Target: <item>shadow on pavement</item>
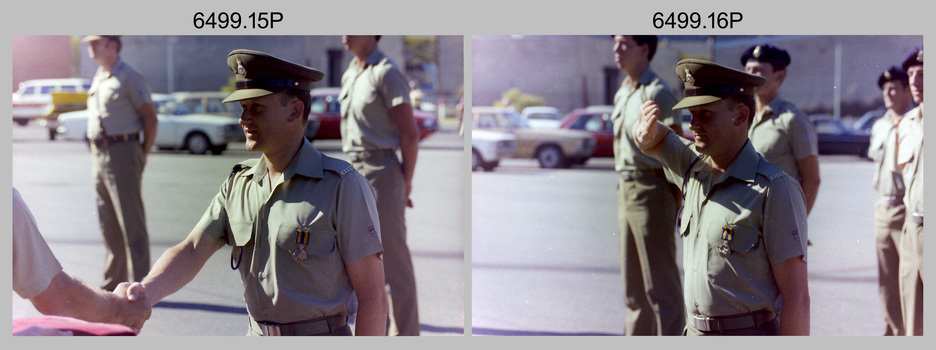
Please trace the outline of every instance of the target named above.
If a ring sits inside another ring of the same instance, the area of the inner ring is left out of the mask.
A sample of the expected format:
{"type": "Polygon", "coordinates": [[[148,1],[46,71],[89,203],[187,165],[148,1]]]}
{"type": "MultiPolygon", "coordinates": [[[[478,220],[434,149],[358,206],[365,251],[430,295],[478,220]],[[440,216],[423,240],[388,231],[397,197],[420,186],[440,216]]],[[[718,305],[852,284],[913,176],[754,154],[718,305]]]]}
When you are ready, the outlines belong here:
{"type": "Polygon", "coordinates": [[[472,328],[472,335],[510,336],[621,336],[622,334],[603,333],[595,332],[562,332],[540,331],[510,330],[506,330],[483,328],[472,328]]]}
{"type": "Polygon", "coordinates": [[[595,274],[619,274],[620,270],[618,266],[610,267],[586,266],[554,266],[532,265],[508,264],[500,264],[472,263],[472,269],[520,270],[545,271],[570,272],[585,272],[595,274]]]}
{"type": "Polygon", "coordinates": [[[214,312],[218,312],[235,314],[248,315],[248,313],[245,307],[235,307],[219,305],[204,304],[181,302],[172,302],[160,301],[153,307],[158,308],[176,309],[195,310],[200,310],[214,312]]]}

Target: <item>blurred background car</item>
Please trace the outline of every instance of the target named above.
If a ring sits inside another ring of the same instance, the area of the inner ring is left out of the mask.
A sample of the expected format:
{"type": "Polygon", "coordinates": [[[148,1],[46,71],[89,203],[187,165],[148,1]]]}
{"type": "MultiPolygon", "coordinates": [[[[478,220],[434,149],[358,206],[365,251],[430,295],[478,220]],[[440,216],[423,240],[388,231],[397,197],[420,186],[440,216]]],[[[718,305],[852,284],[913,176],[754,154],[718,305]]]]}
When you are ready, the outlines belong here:
{"type": "Polygon", "coordinates": [[[842,119],[833,117],[828,115],[812,115],[809,118],[813,124],[818,138],[818,150],[819,154],[853,154],[862,157],[866,157],[870,142],[870,134],[866,134],[855,130],[847,125],[842,119]]]}
{"type": "MultiPolygon", "coordinates": [[[[334,87],[327,87],[325,88],[316,88],[311,90],[312,98],[309,121],[314,125],[308,125],[305,132],[306,136],[309,140],[318,139],[341,139],[340,126],[340,104],[338,98],[340,92],[340,88],[334,87]],[[316,122],[312,122],[313,118],[316,122]]],[[[419,135],[419,141],[438,130],[438,118],[435,114],[417,109],[413,109],[414,118],[417,124],[419,135]]]]}
{"type": "Polygon", "coordinates": [[[576,109],[569,113],[560,123],[560,129],[580,130],[590,132],[595,139],[596,143],[592,157],[614,157],[613,142],[613,122],[609,119],[613,110],[613,106],[602,105],[576,109]]]}
{"type": "Polygon", "coordinates": [[[218,91],[184,91],[182,92],[175,92],[171,94],[175,100],[185,106],[191,113],[198,114],[212,114],[227,115],[233,117],[239,118],[241,114],[242,110],[239,103],[235,102],[227,103],[222,103],[223,99],[230,95],[230,93],[218,91]]]}
{"type": "Polygon", "coordinates": [[[52,93],[57,92],[85,92],[89,90],[91,85],[91,81],[87,79],[75,78],[69,78],[65,79],[36,79],[23,81],[19,86],[17,91],[12,94],[12,117],[13,121],[22,126],[27,125],[29,121],[42,117],[47,115],[52,105],[52,93]]]}
{"type": "Polygon", "coordinates": [[[520,117],[530,128],[550,128],[555,129],[560,127],[562,116],[559,110],[555,107],[543,106],[532,106],[523,108],[520,117]]]}
{"type": "Polygon", "coordinates": [[[501,158],[509,158],[517,151],[517,136],[510,133],[500,131],[475,129],[471,131],[472,154],[472,163],[471,170],[476,171],[479,167],[486,171],[491,171],[498,166],[501,158]]]}
{"type": "MultiPolygon", "coordinates": [[[[165,94],[151,94],[157,112],[158,122],[158,131],[154,145],[161,150],[186,150],[192,154],[205,154],[209,151],[213,154],[220,154],[226,150],[229,142],[242,142],[246,139],[242,129],[237,119],[222,115],[214,114],[200,114],[192,113],[172,96],[165,94]]],[[[59,117],[60,126],[57,130],[62,137],[67,140],[87,140],[86,132],[88,113],[86,109],[72,112],[62,113],[59,117]]]]}
{"type": "Polygon", "coordinates": [[[592,156],[595,146],[595,140],[590,133],[578,130],[558,129],[534,129],[525,124],[518,113],[513,109],[494,107],[471,107],[473,129],[494,130],[512,133],[517,136],[517,152],[511,157],[516,158],[536,158],[542,168],[565,168],[573,164],[583,164],[592,156]]]}

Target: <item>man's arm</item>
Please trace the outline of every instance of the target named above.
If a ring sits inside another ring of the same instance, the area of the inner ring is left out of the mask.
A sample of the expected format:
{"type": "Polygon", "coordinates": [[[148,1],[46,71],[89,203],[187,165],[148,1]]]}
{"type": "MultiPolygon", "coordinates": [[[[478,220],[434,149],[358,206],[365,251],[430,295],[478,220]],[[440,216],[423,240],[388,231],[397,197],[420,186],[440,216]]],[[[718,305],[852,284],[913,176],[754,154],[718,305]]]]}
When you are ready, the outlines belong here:
{"type": "Polygon", "coordinates": [[[384,272],[383,261],[375,253],[347,266],[347,272],[359,303],[355,327],[355,336],[386,336],[386,322],[388,315],[388,305],[384,288],[384,272]]]}
{"type": "Polygon", "coordinates": [[[403,176],[405,180],[407,205],[412,208],[413,206],[410,196],[412,189],[412,181],[415,169],[418,151],[418,129],[413,114],[412,105],[403,103],[395,106],[389,110],[389,114],[392,120],[399,130],[399,140],[402,157],[403,176]]]}
{"type": "Polygon", "coordinates": [[[154,104],[152,102],[141,105],[136,111],[142,116],[143,124],[144,141],[143,143],[144,165],[146,164],[146,160],[154,144],[156,138],[158,126],[158,119],[154,104]]]}
{"type": "Polygon", "coordinates": [[[123,297],[123,292],[128,284],[123,282],[114,293],[106,292],[90,286],[61,270],[52,280],[47,288],[35,297],[29,299],[38,311],[45,315],[54,315],[71,317],[93,322],[119,323],[130,327],[138,332],[146,320],[150,317],[151,309],[145,294],[137,295],[137,302],[132,303],[123,297]]]}
{"type": "Polygon", "coordinates": [[[149,274],[143,279],[142,283],[133,283],[127,292],[131,296],[144,291],[150,306],[154,305],[163,298],[174,293],[183,287],[193,279],[213,253],[220,249],[222,245],[199,228],[195,228],[185,240],[175,246],[170,248],[157,260],[149,274]]]}
{"type": "Polygon", "coordinates": [[[819,164],[817,156],[811,155],[797,161],[797,165],[800,173],[800,185],[805,195],[807,214],[808,215],[812,208],[816,200],[820,183],[819,164]]]}
{"type": "Polygon", "coordinates": [[[810,302],[807,277],[807,263],[803,261],[802,256],[797,256],[785,260],[772,266],[774,278],[778,285],[783,302],[782,309],[780,313],[780,335],[809,335],[810,329],[810,302]]]}
{"type": "Polygon", "coordinates": [[[658,106],[652,100],[644,103],[641,107],[641,115],[639,120],[635,123],[632,131],[635,142],[642,152],[649,156],[659,160],[659,153],[663,140],[671,130],[657,121],[660,110],[658,106]]]}

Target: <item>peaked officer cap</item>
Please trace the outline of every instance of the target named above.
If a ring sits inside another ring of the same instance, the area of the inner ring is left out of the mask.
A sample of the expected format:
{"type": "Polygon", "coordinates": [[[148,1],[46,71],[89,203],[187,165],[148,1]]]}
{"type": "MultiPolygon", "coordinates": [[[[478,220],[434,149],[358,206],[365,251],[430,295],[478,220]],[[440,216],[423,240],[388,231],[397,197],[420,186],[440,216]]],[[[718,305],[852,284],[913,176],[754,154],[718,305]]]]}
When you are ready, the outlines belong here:
{"type": "Polygon", "coordinates": [[[311,91],[312,83],[321,80],[324,75],[321,71],[272,56],[262,52],[243,49],[231,51],[227,58],[227,64],[236,77],[236,91],[222,101],[226,103],[265,96],[291,88],[307,91],[311,91]]]}
{"type": "Polygon", "coordinates": [[[672,108],[679,109],[702,105],[718,101],[731,96],[739,94],[753,96],[757,87],[762,86],[766,83],[766,78],[723,66],[709,61],[694,59],[685,59],[678,62],[676,66],[676,73],[684,83],[685,97],[672,108]]]}

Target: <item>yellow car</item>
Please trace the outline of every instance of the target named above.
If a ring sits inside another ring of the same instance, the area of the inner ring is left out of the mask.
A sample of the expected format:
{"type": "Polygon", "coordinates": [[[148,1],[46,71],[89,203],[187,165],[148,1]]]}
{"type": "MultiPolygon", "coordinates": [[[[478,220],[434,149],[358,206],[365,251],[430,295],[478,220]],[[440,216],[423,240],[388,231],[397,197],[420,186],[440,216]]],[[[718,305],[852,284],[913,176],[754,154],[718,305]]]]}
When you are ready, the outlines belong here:
{"type": "Polygon", "coordinates": [[[536,158],[542,168],[565,168],[573,164],[583,164],[592,156],[596,143],[595,139],[590,133],[576,130],[556,129],[533,129],[525,125],[517,112],[510,108],[488,107],[477,107],[471,106],[473,129],[506,131],[517,135],[517,149],[512,158],[536,158]]]}

